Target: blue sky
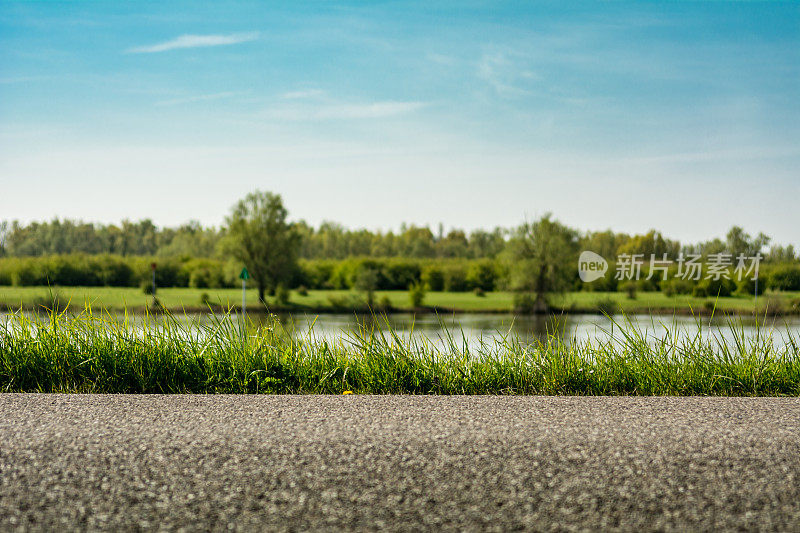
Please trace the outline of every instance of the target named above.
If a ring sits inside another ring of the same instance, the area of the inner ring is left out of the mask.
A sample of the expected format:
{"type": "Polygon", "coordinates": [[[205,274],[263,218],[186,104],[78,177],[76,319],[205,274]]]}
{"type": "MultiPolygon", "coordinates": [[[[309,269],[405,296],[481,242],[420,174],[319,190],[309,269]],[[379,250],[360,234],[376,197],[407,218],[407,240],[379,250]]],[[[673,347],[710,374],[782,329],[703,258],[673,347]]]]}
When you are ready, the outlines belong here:
{"type": "Polygon", "coordinates": [[[352,227],[398,228],[401,222],[470,228],[514,225],[549,212],[577,228],[643,232],[655,227],[686,242],[723,235],[733,223],[772,235],[779,243],[800,243],[800,2],[642,2],[588,3],[390,2],[381,3],[157,2],[3,2],[0,15],[0,219],[36,220],[57,216],[107,222],[148,217],[162,225],[175,225],[190,219],[218,226],[236,199],[257,188],[281,193],[293,218],[315,223],[331,219],[352,227]]]}

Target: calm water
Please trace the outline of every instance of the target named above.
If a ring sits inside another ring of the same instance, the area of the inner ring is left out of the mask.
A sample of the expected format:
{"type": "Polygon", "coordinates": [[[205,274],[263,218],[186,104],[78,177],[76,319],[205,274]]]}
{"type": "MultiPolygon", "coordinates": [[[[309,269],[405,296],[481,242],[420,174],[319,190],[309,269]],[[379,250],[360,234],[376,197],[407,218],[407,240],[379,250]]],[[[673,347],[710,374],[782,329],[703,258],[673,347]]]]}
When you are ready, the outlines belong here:
{"type": "MultiPolygon", "coordinates": [[[[613,320],[600,315],[586,314],[550,317],[540,316],[514,316],[510,314],[467,314],[438,316],[430,314],[417,315],[399,314],[377,317],[348,314],[324,314],[320,315],[280,315],[279,319],[287,330],[296,332],[297,336],[306,336],[310,329],[317,340],[333,340],[346,338],[363,326],[383,331],[390,328],[402,338],[423,337],[440,346],[448,346],[451,341],[462,347],[465,341],[469,346],[479,346],[482,342],[493,343],[496,338],[505,336],[516,337],[524,342],[556,336],[569,343],[593,340],[607,340],[611,335],[620,339],[620,326],[626,320],[654,342],[665,337],[668,330],[681,335],[694,337],[700,327],[705,338],[723,340],[732,345],[735,338],[726,318],[718,317],[711,321],[706,317],[633,315],[626,318],[615,316],[613,320]]],[[[800,345],[800,316],[760,319],[760,325],[751,317],[732,318],[737,327],[742,326],[745,337],[754,338],[758,335],[771,337],[777,347],[787,344],[790,338],[800,345]]],[[[178,320],[186,325],[211,322],[212,317],[201,314],[177,316],[178,320]]],[[[259,316],[251,313],[249,319],[258,323],[259,316]]]]}
{"type": "MultiPolygon", "coordinates": [[[[305,332],[313,325],[313,333],[318,338],[332,339],[343,336],[362,325],[386,331],[390,327],[402,337],[423,336],[440,344],[448,344],[450,337],[460,346],[465,338],[468,344],[475,345],[481,342],[492,342],[494,338],[508,335],[517,337],[524,342],[555,335],[569,343],[597,339],[608,339],[611,334],[619,338],[619,327],[626,320],[652,340],[663,339],[668,329],[681,335],[695,335],[701,326],[704,336],[733,342],[734,334],[725,318],[716,318],[712,321],[707,318],[637,315],[627,317],[615,316],[612,320],[601,315],[586,314],[551,317],[539,316],[514,316],[510,314],[465,314],[448,316],[397,314],[386,317],[357,316],[352,315],[282,316],[280,321],[300,332],[305,332]]],[[[779,346],[787,343],[790,337],[800,342],[800,316],[762,319],[758,323],[752,318],[732,319],[737,326],[742,325],[746,337],[753,338],[759,335],[771,335],[775,344],[779,346]]]]}

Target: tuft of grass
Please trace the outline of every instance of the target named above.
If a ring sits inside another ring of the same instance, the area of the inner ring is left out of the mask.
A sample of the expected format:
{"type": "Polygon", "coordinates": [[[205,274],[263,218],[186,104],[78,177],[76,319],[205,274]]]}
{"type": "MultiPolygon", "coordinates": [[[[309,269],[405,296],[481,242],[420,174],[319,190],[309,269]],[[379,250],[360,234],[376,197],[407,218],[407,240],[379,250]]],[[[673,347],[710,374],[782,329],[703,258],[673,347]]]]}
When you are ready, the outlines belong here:
{"type": "Polygon", "coordinates": [[[729,317],[727,325],[733,341],[723,339],[697,321],[697,331],[680,331],[674,323],[657,339],[625,318],[614,322],[607,339],[565,343],[557,333],[539,341],[525,342],[507,333],[469,345],[463,332],[448,331],[438,344],[416,335],[362,325],[333,340],[317,339],[312,325],[307,331],[287,331],[274,316],[263,325],[231,314],[184,322],[169,314],[116,317],[107,312],[96,313],[88,306],[78,316],[52,310],[37,317],[12,312],[0,326],[0,391],[123,393],[252,393],[461,394],[628,395],[800,395],[800,362],[797,339],[787,332],[782,343],[774,343],[775,331],[758,327],[756,336],[745,336],[743,322],[729,317]]]}

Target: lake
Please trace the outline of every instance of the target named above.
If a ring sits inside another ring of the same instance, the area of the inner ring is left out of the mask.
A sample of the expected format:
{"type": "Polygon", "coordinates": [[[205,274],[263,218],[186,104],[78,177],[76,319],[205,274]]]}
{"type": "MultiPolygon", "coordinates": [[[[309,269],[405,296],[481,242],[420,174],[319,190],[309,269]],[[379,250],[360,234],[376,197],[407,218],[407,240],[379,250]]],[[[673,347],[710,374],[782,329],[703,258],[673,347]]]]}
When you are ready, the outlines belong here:
{"type": "MultiPolygon", "coordinates": [[[[776,347],[784,346],[792,339],[800,345],[800,316],[776,317],[738,317],[730,319],[725,317],[700,317],[639,314],[627,316],[618,315],[611,318],[595,314],[575,314],[555,316],[517,316],[510,314],[471,314],[444,315],[426,314],[416,315],[403,313],[379,316],[346,314],[294,315],[277,315],[282,325],[300,337],[305,337],[311,329],[314,339],[330,341],[349,337],[362,326],[384,332],[390,329],[402,338],[424,338],[441,347],[447,347],[452,342],[461,348],[465,343],[472,348],[483,343],[493,344],[496,339],[504,337],[519,339],[523,343],[556,337],[568,344],[593,340],[608,340],[610,336],[620,339],[620,326],[630,324],[653,342],[663,339],[668,331],[676,332],[680,336],[695,336],[698,328],[702,328],[703,337],[734,343],[736,335],[730,328],[730,320],[746,338],[771,337],[776,347]]],[[[192,324],[209,324],[214,318],[208,314],[175,315],[178,321],[191,328],[192,324]]],[[[256,324],[267,317],[251,313],[248,318],[256,324]]],[[[133,317],[134,323],[140,324],[143,317],[133,317]]],[[[0,314],[0,322],[8,314],[0,314]]]]}
{"type": "Polygon", "coordinates": [[[749,338],[771,335],[777,347],[786,344],[791,337],[800,341],[800,316],[761,318],[757,321],[751,317],[734,318],[716,317],[712,320],[708,317],[641,315],[607,317],[595,314],[578,314],[555,316],[515,316],[511,314],[495,314],[423,315],[399,314],[377,317],[348,314],[324,314],[316,316],[279,316],[284,325],[301,333],[306,332],[313,325],[313,335],[319,339],[334,339],[348,334],[363,325],[385,331],[390,328],[403,338],[424,336],[429,340],[440,345],[448,345],[450,337],[460,347],[465,340],[471,347],[504,336],[518,337],[523,343],[555,336],[569,343],[598,339],[608,339],[610,335],[619,336],[619,326],[628,322],[654,341],[663,338],[668,330],[677,331],[679,335],[695,335],[700,326],[705,337],[717,338],[732,343],[735,336],[730,327],[729,319],[749,338]]]}

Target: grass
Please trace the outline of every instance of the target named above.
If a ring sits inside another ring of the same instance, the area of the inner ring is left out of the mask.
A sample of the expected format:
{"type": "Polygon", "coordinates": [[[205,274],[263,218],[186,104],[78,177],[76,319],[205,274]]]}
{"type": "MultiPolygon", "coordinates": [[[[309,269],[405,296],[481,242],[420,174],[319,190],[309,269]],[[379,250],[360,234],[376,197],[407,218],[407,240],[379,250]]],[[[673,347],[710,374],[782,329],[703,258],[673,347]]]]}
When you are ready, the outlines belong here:
{"type": "Polygon", "coordinates": [[[797,339],[789,335],[782,344],[774,343],[769,330],[759,330],[757,337],[745,337],[743,324],[730,317],[731,342],[711,336],[698,325],[697,332],[680,332],[673,328],[655,343],[629,322],[615,323],[613,339],[564,344],[556,335],[529,345],[512,336],[500,336],[471,348],[450,335],[444,348],[414,336],[402,337],[394,331],[383,332],[363,326],[334,341],[316,340],[312,330],[296,335],[286,331],[275,321],[243,328],[234,315],[214,316],[209,320],[188,323],[168,315],[157,320],[153,316],[116,318],[108,312],[96,314],[89,307],[76,316],[52,312],[36,319],[21,313],[12,313],[0,327],[0,391],[115,393],[274,393],[469,394],[624,395],[800,395],[800,362],[797,339]]]}
{"type": "MultiPolygon", "coordinates": [[[[696,298],[689,296],[667,296],[660,292],[640,292],[634,301],[622,293],[572,292],[553,299],[556,309],[579,312],[598,312],[598,303],[602,301],[611,302],[620,310],[629,314],[640,312],[709,312],[712,307],[727,312],[750,313],[755,311],[752,297],[736,296],[721,298],[696,298]]],[[[17,309],[21,307],[29,309],[42,305],[52,307],[50,296],[54,292],[63,303],[70,302],[78,311],[88,304],[97,308],[121,311],[126,310],[141,311],[151,304],[152,298],[137,288],[95,287],[18,287],[0,286],[0,308],[17,309]]],[[[513,296],[510,292],[490,292],[480,297],[471,292],[428,292],[424,304],[430,309],[451,310],[465,312],[511,312],[513,296]]],[[[211,302],[224,308],[241,306],[241,289],[216,289],[164,288],[158,290],[158,299],[164,307],[174,312],[185,310],[203,311],[208,309],[200,297],[206,292],[211,302]]],[[[330,299],[364,299],[354,291],[311,290],[304,297],[292,291],[290,301],[291,309],[312,312],[327,312],[335,310],[330,299]]],[[[800,292],[769,293],[759,298],[758,314],[768,309],[791,313],[800,312],[800,292]]],[[[376,291],[375,296],[376,303],[387,297],[395,310],[411,310],[408,291],[376,291]]],[[[258,293],[251,289],[247,295],[248,302],[255,308],[258,293]]],[[[278,308],[273,298],[270,302],[272,310],[278,308]]]]}

